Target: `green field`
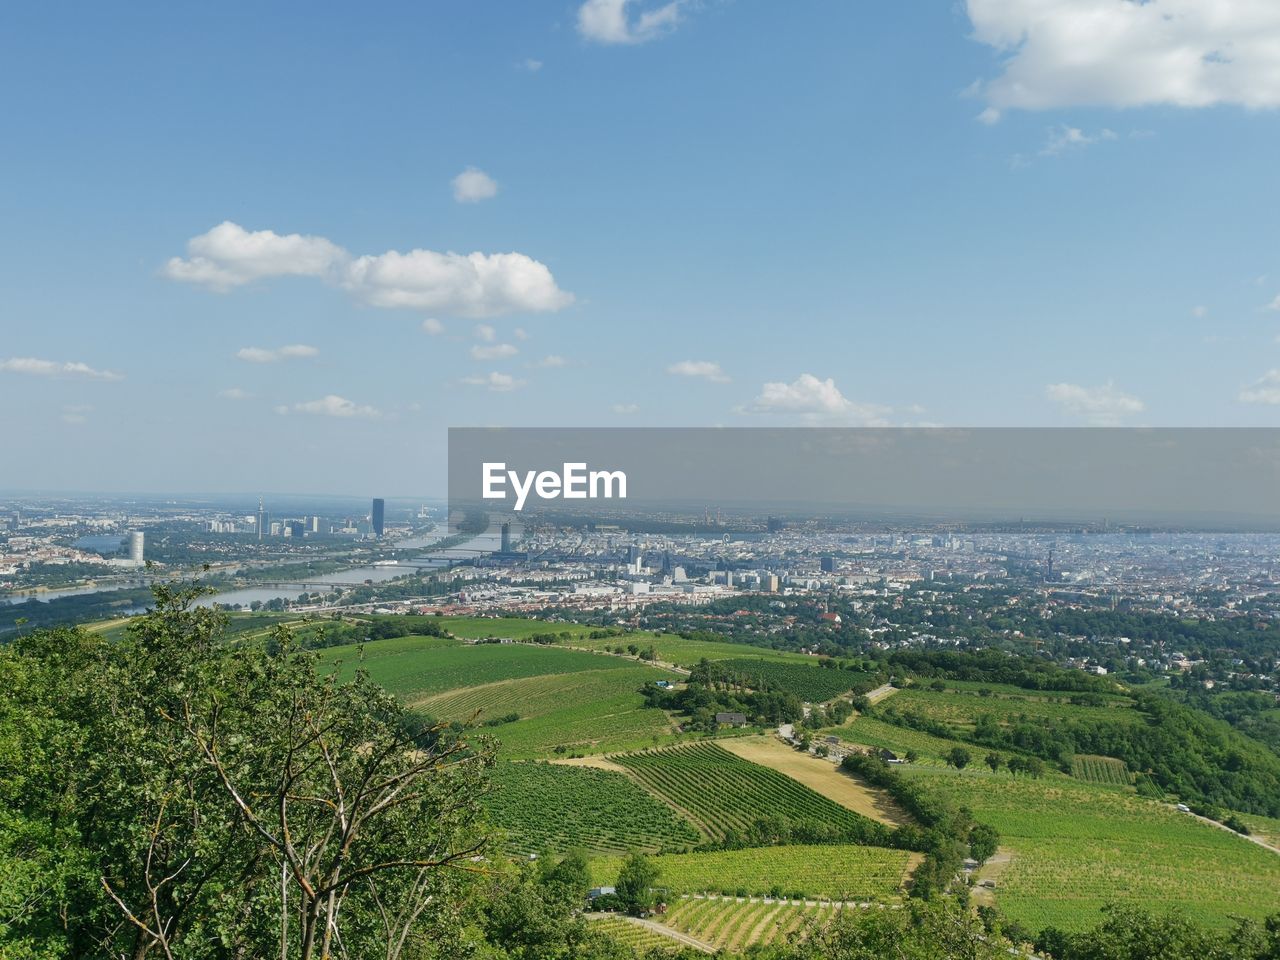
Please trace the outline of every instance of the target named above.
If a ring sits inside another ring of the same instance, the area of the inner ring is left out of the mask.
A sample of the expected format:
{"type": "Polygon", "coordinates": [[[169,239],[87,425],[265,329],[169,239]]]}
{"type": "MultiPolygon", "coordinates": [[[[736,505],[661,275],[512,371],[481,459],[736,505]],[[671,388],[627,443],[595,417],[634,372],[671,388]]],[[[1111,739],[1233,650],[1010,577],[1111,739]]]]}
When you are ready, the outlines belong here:
{"type": "Polygon", "coordinates": [[[596,639],[581,638],[571,641],[573,645],[595,650],[612,651],[619,646],[625,649],[632,643],[642,649],[653,647],[659,660],[689,669],[703,659],[720,660],[740,658],[814,665],[815,658],[801,654],[727,641],[709,641],[688,639],[672,634],[634,633],[625,636],[596,639]]]}
{"type": "Polygon", "coordinates": [[[480,639],[493,637],[523,640],[538,634],[569,634],[577,640],[584,637],[597,628],[575,624],[550,622],[526,618],[504,617],[499,618],[483,617],[433,617],[429,619],[456,637],[470,639],[480,639]]]}
{"type": "Polygon", "coordinates": [[[1123,761],[1115,758],[1091,755],[1077,755],[1072,758],[1072,775],[1079,780],[1098,784],[1118,786],[1129,786],[1134,780],[1123,761]]]}
{"type": "Polygon", "coordinates": [[[753,900],[686,898],[671,906],[661,920],[664,924],[717,948],[735,951],[754,944],[768,944],[785,941],[787,936],[813,926],[820,926],[830,921],[841,908],[828,902],[809,906],[793,902],[759,898],[753,900]]]}
{"type": "Polygon", "coordinates": [[[1224,926],[1232,916],[1261,917],[1280,908],[1280,855],[1153,801],[1114,788],[1086,784],[1058,774],[1036,779],[993,773],[976,765],[959,772],[936,766],[902,766],[903,775],[921,779],[927,787],[971,808],[976,818],[997,828],[1002,849],[1012,853],[1012,860],[997,874],[996,904],[1011,917],[1036,930],[1048,925],[1077,930],[1097,923],[1103,903],[1116,900],[1152,909],[1175,908],[1204,923],[1224,926]]]}
{"type": "Polygon", "coordinates": [[[696,828],[619,773],[595,768],[535,763],[503,763],[496,764],[491,776],[493,790],[483,801],[492,823],[508,832],[511,847],[521,853],[543,852],[560,854],[577,848],[592,853],[621,853],[632,850],[652,852],[690,848],[702,838],[696,828]]]}
{"type": "Polygon", "coordinates": [[[939,737],[920,731],[898,726],[867,716],[856,716],[850,721],[822,732],[835,734],[848,743],[892,750],[901,757],[911,750],[916,750],[922,764],[942,765],[944,754],[958,746],[969,750],[975,763],[980,763],[982,757],[989,753],[997,753],[1005,762],[1016,753],[976,746],[962,741],[939,737]]]}
{"type": "Polygon", "coordinates": [[[904,712],[914,712],[946,723],[962,730],[971,730],[978,715],[991,715],[999,724],[1008,724],[1021,719],[1034,721],[1067,719],[1145,722],[1144,715],[1132,709],[1132,700],[1111,697],[1109,706],[1079,706],[1055,702],[1035,696],[1017,696],[1005,695],[985,697],[973,692],[938,692],[916,688],[908,688],[894,695],[886,704],[904,712]]]}
{"type": "Polygon", "coordinates": [[[823,703],[855,689],[868,690],[875,686],[874,678],[865,673],[833,669],[820,668],[811,660],[809,664],[784,661],[769,661],[745,659],[731,659],[718,662],[719,666],[747,678],[749,686],[758,686],[761,681],[771,688],[795,695],[803,701],[814,703],[823,703]]]}
{"type": "Polygon", "coordinates": [[[619,916],[602,916],[592,918],[590,922],[593,929],[614,941],[631,948],[641,955],[645,955],[652,950],[670,950],[674,952],[680,945],[669,937],[619,916]]]}
{"type": "Polygon", "coordinates": [[[744,760],[712,743],[697,744],[616,756],[610,759],[628,769],[648,790],[687,813],[710,837],[723,840],[732,830],[741,834],[762,818],[829,825],[855,831],[871,826],[870,821],[775,770],[744,760]]]}
{"type": "MultiPolygon", "coordinates": [[[[908,870],[919,857],[904,851],[853,845],[789,846],[667,855],[651,859],[660,872],[656,887],[667,890],[670,897],[686,894],[707,893],[744,896],[780,896],[841,901],[891,901],[899,898],[908,870]]],[[[618,856],[591,860],[593,884],[614,885],[623,861],[618,856]]]]}

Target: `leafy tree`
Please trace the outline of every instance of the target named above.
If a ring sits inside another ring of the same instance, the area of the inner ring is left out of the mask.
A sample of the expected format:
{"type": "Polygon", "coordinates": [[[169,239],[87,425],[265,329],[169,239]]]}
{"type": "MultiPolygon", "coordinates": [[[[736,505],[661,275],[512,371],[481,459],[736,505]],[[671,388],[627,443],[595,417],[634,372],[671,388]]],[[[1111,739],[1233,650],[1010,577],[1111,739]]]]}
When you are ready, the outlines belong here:
{"type": "Polygon", "coordinates": [[[960,747],[954,747],[946,754],[945,758],[947,763],[957,769],[962,769],[970,763],[971,759],[971,754],[966,748],[960,747]]]}
{"type": "Polygon", "coordinates": [[[980,864],[988,860],[996,851],[999,840],[999,835],[995,828],[987,824],[977,822],[971,829],[968,837],[970,856],[980,864]]]}
{"type": "Polygon", "coordinates": [[[1003,759],[999,754],[992,752],[985,755],[984,762],[993,772],[997,772],[1003,764],[1003,759]]]}
{"type": "Polygon", "coordinates": [[[641,853],[637,852],[629,855],[622,865],[616,885],[616,892],[623,909],[633,916],[642,916],[650,912],[655,902],[653,887],[659,876],[659,870],[648,857],[641,853]]]}

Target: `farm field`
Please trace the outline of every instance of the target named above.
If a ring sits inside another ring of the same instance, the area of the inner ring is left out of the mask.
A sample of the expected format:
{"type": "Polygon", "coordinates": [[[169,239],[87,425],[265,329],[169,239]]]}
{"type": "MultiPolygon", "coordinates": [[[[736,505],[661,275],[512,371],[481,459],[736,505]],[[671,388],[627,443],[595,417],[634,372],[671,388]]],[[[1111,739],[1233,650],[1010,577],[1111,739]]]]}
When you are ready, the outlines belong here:
{"type": "Polygon", "coordinates": [[[889,749],[903,756],[909,749],[918,752],[922,764],[943,765],[942,757],[955,746],[962,746],[969,750],[977,763],[988,751],[998,754],[1006,761],[1015,754],[1001,750],[993,750],[956,740],[938,737],[924,732],[898,726],[867,716],[856,716],[844,724],[821,731],[839,736],[843,741],[850,744],[889,749]]]}
{"type": "MultiPolygon", "coordinates": [[[[795,899],[818,899],[859,902],[899,900],[908,872],[920,861],[920,855],[892,849],[852,845],[797,845],[668,855],[652,858],[652,863],[661,870],[656,886],[667,890],[671,897],[688,894],[709,893],[736,896],[783,896],[795,899]]],[[[591,860],[592,884],[613,885],[622,866],[622,857],[610,857],[591,860]]]]}
{"type": "Polygon", "coordinates": [[[743,759],[712,742],[610,757],[612,761],[627,768],[643,786],[677,808],[685,811],[711,837],[722,840],[732,832],[744,833],[758,820],[769,818],[823,824],[857,831],[871,825],[871,821],[775,770],[743,759]]]}
{"type": "Polygon", "coordinates": [[[462,687],[471,687],[502,680],[550,674],[567,674],[584,670],[606,670],[626,667],[625,662],[584,652],[521,644],[467,644],[455,639],[424,637],[400,637],[364,643],[362,658],[359,644],[337,646],[320,651],[322,660],[329,662],[341,661],[343,676],[350,676],[362,665],[374,680],[412,705],[434,694],[462,687]]]}
{"type": "Polygon", "coordinates": [[[712,661],[738,658],[783,663],[794,663],[814,666],[817,658],[802,654],[724,641],[691,640],[672,634],[635,633],[624,636],[599,639],[580,638],[572,641],[573,645],[596,650],[612,650],[619,646],[626,647],[633,643],[642,648],[653,646],[659,660],[689,669],[704,658],[712,661]]]}
{"type": "Polygon", "coordinates": [[[911,765],[901,768],[903,775],[921,779],[927,787],[971,808],[978,820],[992,824],[1001,834],[1001,848],[1013,857],[1002,871],[994,893],[1000,910],[1036,931],[1048,925],[1077,930],[1098,922],[1102,905],[1114,900],[1151,908],[1175,908],[1204,923],[1225,926],[1232,916],[1262,917],[1280,907],[1280,855],[1151,800],[1112,788],[1082,783],[1063,776],[1032,779],[971,767],[959,772],[943,768],[911,765]]]}
{"type": "Polygon", "coordinates": [[[830,761],[797,751],[770,735],[722,741],[721,746],[742,759],[776,770],[829,799],[862,815],[892,826],[898,826],[909,821],[908,815],[900,809],[886,791],[869,787],[841,771],[830,761]]]}
{"type": "Polygon", "coordinates": [[[810,906],[798,903],[761,898],[742,900],[727,900],[711,898],[686,898],[669,907],[667,914],[660,919],[666,925],[719,949],[740,950],[753,944],[769,944],[785,940],[788,935],[810,925],[820,926],[830,921],[841,907],[825,902],[810,906]]]}
{"type": "Polygon", "coordinates": [[[629,947],[642,954],[654,949],[678,949],[680,945],[669,937],[619,916],[605,915],[592,917],[589,921],[595,929],[614,941],[629,947]]]}
{"type": "Polygon", "coordinates": [[[538,634],[569,635],[576,639],[584,637],[596,628],[576,624],[549,622],[535,619],[512,617],[430,617],[429,619],[458,638],[479,639],[493,637],[523,640],[538,634]]]}
{"type": "Polygon", "coordinates": [[[1072,759],[1072,776],[1083,781],[1096,784],[1119,786],[1130,786],[1133,780],[1124,761],[1110,757],[1090,755],[1075,755],[1072,759]]]}
{"type": "Polygon", "coordinates": [[[1250,830],[1252,835],[1275,847],[1280,848],[1280,819],[1251,814],[1236,814],[1250,830]]]}
{"type": "Polygon", "coordinates": [[[1112,699],[1113,706],[1079,706],[1045,700],[1004,696],[984,697],[974,693],[944,692],[907,688],[893,697],[890,705],[901,711],[912,711],[964,730],[972,730],[976,717],[984,714],[991,715],[998,723],[1007,724],[1024,717],[1033,721],[1067,719],[1145,722],[1144,715],[1132,709],[1132,701],[1112,699]]]}
{"type": "Polygon", "coordinates": [[[875,686],[874,678],[868,674],[851,671],[821,668],[814,664],[743,659],[728,659],[717,663],[722,667],[733,671],[755,682],[748,684],[754,686],[761,680],[772,688],[795,695],[803,701],[814,703],[824,703],[856,689],[868,690],[875,686]]]}
{"type": "Polygon", "coordinates": [[[653,853],[665,850],[690,848],[702,838],[694,827],[620,773],[590,768],[536,763],[499,762],[490,774],[494,789],[483,801],[492,823],[508,831],[510,848],[523,854],[542,852],[562,854],[577,847],[591,853],[624,853],[633,849],[653,853]]]}

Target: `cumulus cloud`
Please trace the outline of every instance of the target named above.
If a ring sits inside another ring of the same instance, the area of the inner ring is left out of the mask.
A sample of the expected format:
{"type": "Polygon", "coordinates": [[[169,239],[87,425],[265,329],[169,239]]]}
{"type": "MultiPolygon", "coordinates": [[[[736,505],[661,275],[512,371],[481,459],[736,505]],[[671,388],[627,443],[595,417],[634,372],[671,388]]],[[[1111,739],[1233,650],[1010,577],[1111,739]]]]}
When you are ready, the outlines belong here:
{"type": "Polygon", "coordinates": [[[1005,109],[1041,110],[1077,106],[1132,107],[1157,104],[1191,108],[1230,103],[1251,108],[1280,107],[1280,70],[1275,69],[1280,41],[1280,4],[1254,0],[966,0],[974,38],[1003,56],[1001,75],[977,87],[989,105],[978,118],[993,123],[1005,109]]]}
{"type": "Polygon", "coordinates": [[[468,167],[451,181],[455,201],[462,203],[473,203],[494,197],[498,191],[498,184],[488,175],[483,171],[475,167],[468,167]]]}
{"type": "Polygon", "coordinates": [[[445,327],[437,318],[428,318],[422,321],[422,330],[426,333],[433,336],[439,335],[445,332],[445,327]]]}
{"type": "Polygon", "coordinates": [[[551,354],[543,357],[536,364],[537,367],[546,368],[557,368],[567,366],[567,359],[560,355],[551,354]]]}
{"type": "Polygon", "coordinates": [[[543,61],[533,58],[526,58],[520,63],[520,67],[528,72],[535,73],[541,70],[543,66],[543,61]]]}
{"type": "Polygon", "coordinates": [[[1241,402],[1255,404],[1280,405],[1280,369],[1273,368],[1268,371],[1260,378],[1248,387],[1241,391],[1238,398],[1241,402]]]}
{"type": "Polygon", "coordinates": [[[258,279],[285,276],[311,276],[340,287],[362,302],[386,308],[405,307],[471,317],[487,317],[516,312],[552,312],[572,304],[573,295],[560,289],[547,266],[521,253],[463,254],[416,249],[356,257],[324,238],[293,234],[282,236],[269,230],[250,232],[232,222],[225,222],[188,242],[188,258],[172,258],[163,270],[172,279],[224,292],[258,279]]]}
{"type": "Polygon", "coordinates": [[[1088,134],[1081,129],[1063,124],[1050,129],[1046,143],[1040,152],[1040,156],[1057,156],[1067,151],[1086,147],[1097,143],[1116,139],[1117,135],[1109,129],[1103,129],[1095,134],[1088,134]]]}
{"type": "Polygon", "coordinates": [[[464,377],[461,382],[468,385],[483,386],[494,392],[507,392],[524,385],[525,381],[517,379],[508,374],[494,371],[488,374],[464,377]]]}
{"type": "Polygon", "coordinates": [[[1191,312],[1192,316],[1198,319],[1205,318],[1209,313],[1207,306],[1203,305],[1197,305],[1192,308],[1191,312]]]}
{"type": "Polygon", "coordinates": [[[316,356],[319,352],[316,347],[302,344],[294,344],[271,349],[255,347],[245,347],[237,351],[236,357],[241,360],[253,363],[272,363],[287,359],[308,358],[316,356]]]}
{"type": "Polygon", "coordinates": [[[491,360],[511,357],[517,354],[518,350],[514,345],[505,343],[486,345],[475,345],[471,347],[470,354],[473,359],[480,360],[491,360]]]}
{"type": "Polygon", "coordinates": [[[242,400],[249,399],[251,395],[240,387],[232,387],[218,391],[218,397],[224,399],[237,401],[242,400]]]}
{"type": "Polygon", "coordinates": [[[492,325],[486,324],[477,324],[473,332],[476,338],[490,343],[495,341],[497,335],[496,330],[492,325]]]}
{"type": "Polygon", "coordinates": [[[891,411],[889,407],[873,404],[857,403],[845,397],[830,378],[823,380],[809,373],[804,373],[792,382],[766,382],[751,407],[755,412],[770,413],[799,414],[810,420],[831,420],[867,426],[887,426],[885,418],[891,411]]]}
{"type": "Polygon", "coordinates": [[[637,404],[632,403],[630,404],[616,404],[611,407],[612,412],[619,415],[631,415],[637,413],[640,409],[637,404]]]}
{"type": "Polygon", "coordinates": [[[674,29],[680,21],[685,0],[678,0],[638,10],[632,15],[633,0],[586,0],[579,9],[577,25],[579,33],[587,40],[603,44],[640,44],[656,38],[674,29]]]}
{"type": "Polygon", "coordinates": [[[380,416],[380,412],[372,406],[356,404],[352,401],[337,395],[327,395],[320,399],[296,403],[292,405],[281,405],[276,407],[276,412],[280,414],[292,413],[343,418],[366,418],[371,419],[380,416]]]}
{"type": "Polygon", "coordinates": [[[674,363],[667,367],[666,372],[671,375],[700,378],[717,383],[727,383],[730,379],[723,371],[719,363],[711,361],[684,360],[674,363]]]}
{"type": "Polygon", "coordinates": [[[270,230],[250,232],[230,220],[224,222],[187,242],[187,259],[172,257],[163,270],[170,279],[199,284],[222,292],[260,278],[280,276],[326,276],[348,258],[345,251],[325,238],[298,234],[279,235],[270,230]]]}
{"type": "Polygon", "coordinates": [[[26,357],[16,357],[0,361],[0,371],[47,377],[116,381],[124,379],[123,375],[112,371],[95,369],[82,362],[76,361],[55,361],[26,357]]]}
{"type": "Polygon", "coordinates": [[[1266,309],[1274,311],[1280,311],[1280,294],[1278,294],[1269,304],[1268,302],[1266,309]]]}
{"type": "Polygon", "coordinates": [[[1090,424],[1098,426],[1115,426],[1125,418],[1144,412],[1146,406],[1141,400],[1118,389],[1110,382],[1104,385],[1091,387],[1062,382],[1046,385],[1046,396],[1070,414],[1080,417],[1090,424]]]}

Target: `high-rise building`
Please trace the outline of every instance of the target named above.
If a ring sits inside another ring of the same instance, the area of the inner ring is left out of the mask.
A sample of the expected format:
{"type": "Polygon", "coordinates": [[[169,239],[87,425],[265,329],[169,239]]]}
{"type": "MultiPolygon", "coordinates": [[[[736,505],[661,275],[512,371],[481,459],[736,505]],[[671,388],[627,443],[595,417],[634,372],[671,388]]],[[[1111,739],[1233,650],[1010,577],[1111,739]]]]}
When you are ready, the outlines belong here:
{"type": "Polygon", "coordinates": [[[505,554],[511,552],[511,526],[509,522],[504,522],[501,526],[501,552],[505,554]]]}
{"type": "Polygon", "coordinates": [[[836,571],[836,562],[835,557],[823,556],[820,561],[821,571],[829,573],[836,571]]]}
{"type": "Polygon", "coordinates": [[[263,539],[266,516],[264,509],[263,499],[260,495],[257,517],[257,526],[258,540],[261,541],[263,539]]]}
{"type": "Polygon", "coordinates": [[[291,520],[286,522],[286,535],[295,538],[303,538],[305,534],[305,523],[301,520],[291,520]]]}
{"type": "Polygon", "coordinates": [[[637,545],[629,545],[627,548],[626,557],[626,561],[630,566],[638,562],[641,557],[640,547],[637,545]]]}
{"type": "Polygon", "coordinates": [[[145,539],[143,531],[132,531],[129,536],[129,546],[130,560],[135,564],[141,567],[144,563],[145,539]]]}
{"type": "Polygon", "coordinates": [[[308,532],[315,534],[320,533],[320,525],[321,521],[319,516],[312,516],[309,520],[308,532]]]}
{"type": "Polygon", "coordinates": [[[384,528],[385,502],[383,498],[373,498],[372,505],[371,519],[373,532],[375,536],[381,538],[384,532],[384,528]]]}

